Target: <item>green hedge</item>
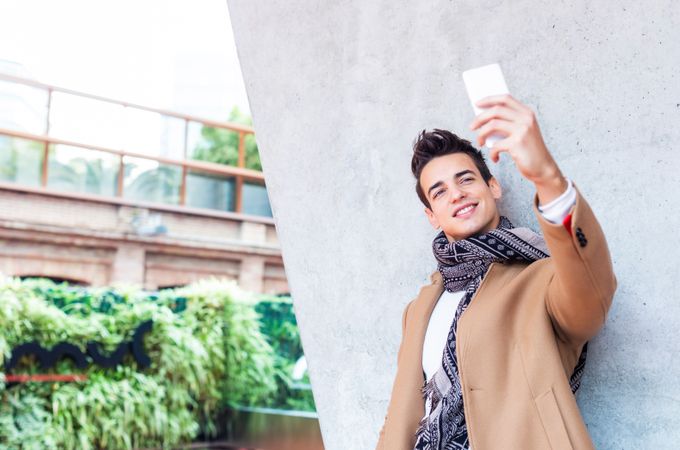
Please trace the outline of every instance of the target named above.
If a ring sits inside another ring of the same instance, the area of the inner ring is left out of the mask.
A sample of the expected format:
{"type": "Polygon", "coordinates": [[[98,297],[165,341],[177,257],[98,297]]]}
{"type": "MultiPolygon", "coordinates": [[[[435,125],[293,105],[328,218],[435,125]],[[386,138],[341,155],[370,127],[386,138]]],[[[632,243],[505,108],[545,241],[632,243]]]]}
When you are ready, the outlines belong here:
{"type": "Polygon", "coordinates": [[[261,296],[255,307],[256,312],[260,314],[261,330],[267,337],[274,350],[274,365],[276,381],[278,388],[275,394],[266,399],[264,406],[313,412],[316,411],[308,375],[306,371],[302,380],[292,380],[292,374],[294,365],[303,354],[303,350],[295,317],[291,297],[261,296]]]}
{"type": "MultiPolygon", "coordinates": [[[[0,373],[0,448],[42,449],[47,448],[81,449],[159,447],[166,448],[189,441],[199,435],[210,436],[217,432],[216,416],[224,407],[252,406],[297,407],[314,410],[310,390],[296,394],[284,372],[301,353],[290,299],[260,298],[243,291],[233,282],[205,280],[186,287],[149,294],[133,288],[99,289],[76,288],[46,280],[22,280],[9,278],[0,284],[0,361],[3,365],[15,345],[35,340],[48,348],[58,342],[67,341],[79,346],[83,352],[88,341],[98,341],[109,352],[122,341],[129,340],[138,324],[150,319],[154,322],[152,331],[145,335],[145,348],[152,361],[151,368],[139,369],[131,355],[127,355],[123,364],[113,369],[104,369],[94,365],[80,372],[66,357],[50,373],[85,373],[88,381],[68,383],[29,383],[6,385],[0,373]],[[277,308],[290,311],[284,321],[267,319],[267,312],[277,308]],[[275,354],[282,347],[287,349],[284,355],[275,354]]],[[[36,363],[26,359],[13,373],[40,373],[36,363]]]]}

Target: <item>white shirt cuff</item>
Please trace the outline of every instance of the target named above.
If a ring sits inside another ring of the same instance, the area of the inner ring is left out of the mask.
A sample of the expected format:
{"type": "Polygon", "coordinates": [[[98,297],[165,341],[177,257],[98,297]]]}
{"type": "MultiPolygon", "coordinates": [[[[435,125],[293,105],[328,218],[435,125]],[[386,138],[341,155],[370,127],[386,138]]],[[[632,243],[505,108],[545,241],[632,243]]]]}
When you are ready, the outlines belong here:
{"type": "Polygon", "coordinates": [[[563,222],[571,209],[575,205],[576,199],[576,192],[571,179],[567,178],[568,186],[566,190],[558,197],[545,205],[538,205],[538,209],[546,220],[558,224],[563,222]]]}

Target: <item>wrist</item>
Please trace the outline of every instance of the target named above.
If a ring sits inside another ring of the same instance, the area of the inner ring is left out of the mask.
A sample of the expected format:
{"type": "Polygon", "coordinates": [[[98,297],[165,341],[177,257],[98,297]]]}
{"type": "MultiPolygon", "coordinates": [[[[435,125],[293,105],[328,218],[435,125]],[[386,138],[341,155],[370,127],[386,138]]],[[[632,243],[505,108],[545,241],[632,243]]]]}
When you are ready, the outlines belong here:
{"type": "Polygon", "coordinates": [[[559,196],[565,192],[568,187],[568,182],[556,165],[554,168],[547,172],[545,176],[542,177],[538,180],[534,181],[540,205],[544,205],[559,197],[559,196]]]}

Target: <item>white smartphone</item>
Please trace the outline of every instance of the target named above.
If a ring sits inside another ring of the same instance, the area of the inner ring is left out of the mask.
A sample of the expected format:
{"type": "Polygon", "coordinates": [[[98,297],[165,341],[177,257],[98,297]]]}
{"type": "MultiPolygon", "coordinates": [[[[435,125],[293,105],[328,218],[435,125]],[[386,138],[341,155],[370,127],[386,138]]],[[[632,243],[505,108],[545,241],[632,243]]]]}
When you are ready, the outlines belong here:
{"type": "MultiPolygon", "coordinates": [[[[478,108],[475,103],[485,97],[492,95],[496,95],[509,93],[504,77],[499,64],[495,63],[464,71],[462,75],[475,115],[479,115],[486,108],[478,108]]],[[[485,146],[489,148],[496,142],[504,138],[505,136],[496,134],[486,137],[485,146]]]]}

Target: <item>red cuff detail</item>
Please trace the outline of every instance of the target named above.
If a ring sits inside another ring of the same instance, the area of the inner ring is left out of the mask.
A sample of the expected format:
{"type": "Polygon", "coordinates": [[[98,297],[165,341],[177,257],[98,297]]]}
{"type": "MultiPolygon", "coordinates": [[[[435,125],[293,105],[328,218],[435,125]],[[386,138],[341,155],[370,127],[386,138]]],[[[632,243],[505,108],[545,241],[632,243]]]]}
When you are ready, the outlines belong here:
{"type": "Polygon", "coordinates": [[[563,224],[567,231],[571,234],[571,213],[567,215],[563,221],[563,224]]]}

